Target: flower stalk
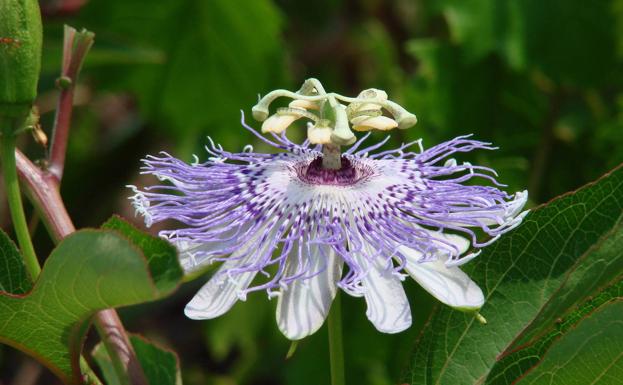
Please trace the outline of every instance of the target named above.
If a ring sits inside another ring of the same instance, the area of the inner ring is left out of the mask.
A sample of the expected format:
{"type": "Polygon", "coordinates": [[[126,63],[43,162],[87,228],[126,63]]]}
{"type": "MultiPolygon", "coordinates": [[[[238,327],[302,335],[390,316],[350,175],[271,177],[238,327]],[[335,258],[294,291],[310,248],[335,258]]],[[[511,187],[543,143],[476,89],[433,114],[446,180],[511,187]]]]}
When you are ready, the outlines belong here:
{"type": "Polygon", "coordinates": [[[147,384],[143,371],[117,313],[113,308],[98,312],[96,316],[95,326],[111,359],[114,368],[121,385],[147,384]]]}
{"type": "Polygon", "coordinates": [[[342,325],[341,302],[340,293],[338,292],[331,307],[328,317],[327,324],[328,322],[329,344],[330,361],[331,383],[333,385],[345,385],[344,355],[343,348],[342,325]]]}

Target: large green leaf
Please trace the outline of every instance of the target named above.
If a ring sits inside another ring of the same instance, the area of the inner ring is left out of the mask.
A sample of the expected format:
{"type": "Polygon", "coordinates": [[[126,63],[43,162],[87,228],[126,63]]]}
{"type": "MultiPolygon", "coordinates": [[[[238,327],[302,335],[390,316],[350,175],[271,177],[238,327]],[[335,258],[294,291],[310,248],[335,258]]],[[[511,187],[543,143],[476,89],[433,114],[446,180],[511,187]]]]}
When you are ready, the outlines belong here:
{"type": "MultiPolygon", "coordinates": [[[[156,345],[137,335],[131,335],[130,339],[139,361],[147,379],[150,385],[181,385],[181,376],[178,357],[174,352],[156,345]]],[[[92,353],[100,368],[108,385],[117,385],[121,383],[118,378],[115,371],[111,360],[104,345],[100,343],[95,348],[92,353]]]]}
{"type": "Polygon", "coordinates": [[[591,317],[585,320],[573,329],[550,350],[542,363],[519,382],[520,385],[546,385],[550,384],[581,385],[589,384],[596,385],[612,385],[621,383],[623,376],[623,351],[620,344],[623,339],[623,301],[618,300],[610,303],[597,310],[591,317]]]}
{"type": "MultiPolygon", "coordinates": [[[[623,226],[619,225],[612,234],[590,251],[578,264],[575,270],[547,304],[543,308],[533,322],[525,329],[521,335],[494,366],[487,378],[486,384],[507,384],[508,378],[519,378],[549,356],[549,351],[557,349],[557,344],[565,342],[567,333],[581,321],[590,316],[595,310],[623,296],[623,247],[623,226]]],[[[623,312],[618,315],[623,318],[623,312]]]]}
{"type": "MultiPolygon", "coordinates": [[[[558,353],[553,354],[569,353],[568,339],[578,339],[574,334],[574,328],[578,327],[578,323],[589,317],[592,323],[596,323],[592,320],[594,310],[610,306],[612,302],[623,298],[623,282],[619,276],[618,281],[584,303],[565,317],[557,319],[555,323],[549,324],[550,328],[554,325],[553,330],[541,337],[503,356],[495,365],[486,379],[486,383],[491,385],[500,384],[508,384],[510,379],[519,379],[536,367],[537,372],[548,371],[540,367],[544,364],[546,369],[553,351],[558,353]]],[[[560,366],[568,371],[578,370],[578,361],[560,366]]],[[[577,347],[588,344],[592,345],[589,341],[592,337],[587,337],[586,341],[577,341],[571,353],[577,352],[577,347]]],[[[621,358],[614,354],[603,358],[615,361],[621,358]]],[[[619,320],[623,318],[623,313],[619,309],[618,316],[619,320]]],[[[591,375],[600,374],[599,370],[595,370],[591,375]]],[[[604,329],[616,325],[603,325],[604,329]]],[[[567,385],[571,382],[559,382],[567,385]]],[[[578,384],[591,383],[587,382],[579,382],[578,384]]],[[[622,334],[620,330],[614,333],[622,334]]],[[[576,377],[581,380],[584,377],[576,377]]]]}
{"type": "Polygon", "coordinates": [[[29,291],[33,286],[25,266],[24,261],[15,244],[4,231],[0,230],[0,292],[4,292],[14,294],[23,294],[29,291]]]}
{"type": "Polygon", "coordinates": [[[604,241],[598,244],[574,267],[573,272],[550,300],[543,308],[531,324],[513,344],[513,348],[518,348],[527,344],[545,333],[547,329],[561,317],[572,312],[585,300],[609,286],[613,282],[618,282],[623,276],[623,225],[619,225],[604,241]]]}
{"type": "Polygon", "coordinates": [[[151,301],[167,295],[173,290],[182,277],[175,251],[171,248],[165,251],[166,246],[155,246],[160,242],[166,245],[166,242],[146,235],[135,234],[129,238],[117,231],[111,230],[81,230],[65,238],[54,250],[46,261],[41,274],[32,291],[24,295],[0,294],[0,341],[15,347],[37,358],[63,380],[68,383],[80,383],[78,363],[82,340],[91,316],[99,310],[151,301]],[[173,266],[171,271],[166,272],[159,268],[164,265],[173,266]],[[141,249],[147,243],[155,247],[141,249]]]}
{"type": "MultiPolygon", "coordinates": [[[[604,243],[604,248],[592,249],[614,234],[623,212],[623,168],[618,168],[595,183],[557,199],[529,214],[521,226],[484,251],[481,256],[465,267],[466,272],[483,288],[487,301],[481,312],[490,322],[482,326],[471,316],[441,306],[433,313],[416,346],[409,378],[411,384],[470,384],[486,382],[498,359],[514,347],[513,343],[517,336],[537,318],[544,317],[542,322],[552,327],[548,309],[550,304],[561,311],[584,300],[596,287],[595,280],[606,281],[622,274],[618,253],[611,257],[616,261],[603,264],[613,270],[598,279],[600,254],[613,250],[610,243],[604,243]],[[565,286],[566,281],[573,283],[573,287],[565,286]],[[565,299],[572,294],[573,300],[565,299]]],[[[511,384],[516,378],[504,377],[504,384],[511,384]]],[[[538,325],[539,332],[547,329],[538,325]]]]}

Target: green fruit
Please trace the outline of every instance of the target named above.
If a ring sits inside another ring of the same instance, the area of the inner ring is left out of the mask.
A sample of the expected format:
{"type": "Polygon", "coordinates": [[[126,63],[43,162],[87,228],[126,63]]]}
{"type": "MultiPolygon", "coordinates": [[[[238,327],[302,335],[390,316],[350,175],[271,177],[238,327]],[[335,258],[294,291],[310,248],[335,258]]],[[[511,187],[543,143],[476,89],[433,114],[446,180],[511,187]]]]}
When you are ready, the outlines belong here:
{"type": "Polygon", "coordinates": [[[28,115],[37,93],[37,86],[41,63],[42,31],[41,17],[37,0],[0,0],[0,52],[0,118],[22,118],[28,115]]]}

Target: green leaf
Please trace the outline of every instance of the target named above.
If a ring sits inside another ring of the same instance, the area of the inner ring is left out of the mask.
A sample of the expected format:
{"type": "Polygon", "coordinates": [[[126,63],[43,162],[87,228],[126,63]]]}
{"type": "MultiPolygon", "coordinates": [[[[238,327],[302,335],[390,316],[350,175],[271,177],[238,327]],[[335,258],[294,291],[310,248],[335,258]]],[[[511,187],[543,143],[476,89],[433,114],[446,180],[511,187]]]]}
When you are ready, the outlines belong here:
{"type": "MultiPolygon", "coordinates": [[[[135,351],[141,366],[150,385],[182,385],[178,356],[174,352],[159,346],[137,335],[131,335],[130,340],[135,351]]],[[[100,368],[108,385],[119,385],[120,382],[117,376],[110,358],[103,343],[99,343],[93,350],[92,355],[100,368]]]]}
{"type": "Polygon", "coordinates": [[[154,237],[139,230],[123,219],[118,216],[114,216],[101,226],[105,229],[115,230],[126,236],[130,241],[141,249],[146,257],[154,281],[159,290],[164,291],[173,291],[179,284],[180,280],[184,273],[177,259],[170,256],[176,255],[176,251],[175,247],[163,239],[158,237],[154,237]]]}
{"type": "Polygon", "coordinates": [[[619,300],[610,303],[597,310],[591,317],[584,320],[574,329],[573,329],[550,350],[542,363],[518,383],[522,385],[545,385],[550,384],[583,385],[587,384],[598,385],[610,385],[619,383],[623,377],[623,354],[621,348],[621,342],[623,338],[623,301],[619,300]]]}
{"type": "Polygon", "coordinates": [[[32,283],[29,275],[27,271],[22,257],[13,241],[8,236],[4,231],[0,230],[0,262],[1,267],[0,272],[0,292],[12,294],[23,294],[28,292],[32,287],[32,283]]]}
{"type": "Polygon", "coordinates": [[[114,230],[81,230],[62,240],[49,256],[38,280],[30,293],[20,296],[0,294],[0,341],[22,350],[38,359],[66,383],[80,383],[80,376],[78,362],[82,340],[87,329],[89,319],[97,310],[131,305],[158,299],[168,295],[174,287],[170,280],[174,275],[149,270],[154,264],[147,261],[158,259],[168,265],[177,260],[176,252],[159,254],[148,248],[144,252],[127,237],[114,230]]]}
{"type": "Polygon", "coordinates": [[[613,282],[620,280],[623,273],[623,225],[619,225],[614,231],[607,235],[606,239],[599,243],[574,267],[573,271],[551,299],[543,308],[531,324],[513,344],[513,349],[517,349],[546,332],[549,326],[553,324],[561,317],[571,312],[589,297],[595,295],[613,282]]]}
{"type": "Polygon", "coordinates": [[[551,300],[546,304],[532,323],[522,333],[520,337],[516,339],[508,354],[504,354],[495,365],[487,378],[487,384],[507,384],[507,378],[519,378],[541,362],[552,347],[556,346],[571,328],[576,327],[577,323],[590,316],[592,312],[611,301],[623,296],[623,282],[621,273],[623,269],[623,250],[621,246],[623,239],[623,226],[619,225],[612,234],[590,251],[573,272],[551,300]]]}
{"type": "MultiPolygon", "coordinates": [[[[604,243],[604,249],[591,249],[611,235],[622,217],[623,187],[623,168],[618,168],[595,183],[588,185],[574,193],[565,195],[531,212],[520,227],[483,251],[479,257],[465,267],[465,271],[483,288],[487,300],[481,312],[489,321],[487,325],[479,325],[472,315],[462,313],[440,306],[433,314],[417,343],[409,376],[411,384],[472,384],[485,382],[499,358],[514,347],[513,342],[522,331],[542,314],[548,314],[548,302],[557,308],[581,301],[589,294],[582,289],[594,290],[596,273],[595,266],[600,257],[592,254],[611,251],[610,243],[604,243]],[[573,300],[555,298],[560,293],[573,293],[573,300]],[[565,282],[572,282],[575,288],[565,286],[565,282]]],[[[611,267],[619,270],[605,273],[610,278],[622,274],[619,260],[611,267]]],[[[503,384],[511,384],[516,378],[504,378],[503,384]]]]}
{"type": "Polygon", "coordinates": [[[133,346],[150,385],[181,385],[181,379],[179,361],[176,354],[169,350],[158,346],[141,337],[135,335],[131,337],[131,342],[133,346]]]}

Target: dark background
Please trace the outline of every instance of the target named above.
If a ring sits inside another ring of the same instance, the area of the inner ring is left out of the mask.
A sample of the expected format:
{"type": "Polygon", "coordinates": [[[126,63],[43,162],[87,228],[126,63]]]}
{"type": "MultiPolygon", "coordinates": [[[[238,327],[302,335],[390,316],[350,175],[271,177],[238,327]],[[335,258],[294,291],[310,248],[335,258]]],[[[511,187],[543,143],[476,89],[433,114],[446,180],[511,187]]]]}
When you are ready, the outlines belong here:
{"type": "MultiPolygon", "coordinates": [[[[376,1],[318,0],[304,2],[259,0],[42,0],[45,35],[39,102],[44,128],[49,135],[57,93],[53,87],[60,68],[63,23],[95,32],[96,42],[81,73],[62,193],[77,227],[97,226],[115,212],[140,223],[129,206],[127,184],[143,185],[154,181],[139,175],[139,161],[144,155],[164,150],[189,162],[193,153],[205,160],[204,144],[208,135],[233,152],[255,141],[239,124],[241,109],[248,113],[258,96],[276,88],[296,90],[307,76],[320,79],[327,90],[354,96],[363,88],[378,87],[419,117],[419,123],[408,131],[392,132],[391,146],[422,137],[426,147],[465,133],[500,146],[499,151],[479,153],[460,158],[495,168],[510,191],[528,188],[533,206],[595,179],[623,161],[623,76],[623,1],[505,0],[376,1]]],[[[328,384],[327,327],[301,342],[293,358],[284,360],[290,343],[276,329],[273,302],[258,292],[219,319],[202,323],[184,318],[182,308],[207,277],[185,284],[171,299],[121,311],[127,327],[179,352],[185,384],[328,384]]],[[[413,282],[406,281],[415,322],[409,330],[397,335],[379,334],[365,318],[365,301],[343,296],[347,376],[350,384],[398,384],[418,332],[435,302],[413,282]]],[[[20,353],[0,345],[0,382],[15,385],[17,373],[34,372],[20,353]]],[[[20,145],[34,159],[43,157],[46,150],[24,136],[20,145]]],[[[41,256],[53,247],[42,226],[34,237],[41,256]]],[[[290,138],[303,139],[303,128],[289,128],[290,138]]],[[[38,383],[55,383],[53,377],[44,370],[38,383]]],[[[6,208],[2,207],[2,224],[9,224],[6,208]]]]}

